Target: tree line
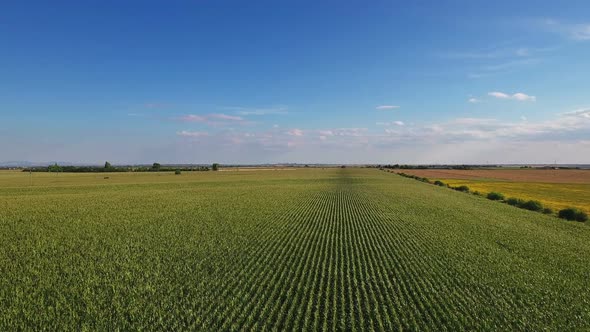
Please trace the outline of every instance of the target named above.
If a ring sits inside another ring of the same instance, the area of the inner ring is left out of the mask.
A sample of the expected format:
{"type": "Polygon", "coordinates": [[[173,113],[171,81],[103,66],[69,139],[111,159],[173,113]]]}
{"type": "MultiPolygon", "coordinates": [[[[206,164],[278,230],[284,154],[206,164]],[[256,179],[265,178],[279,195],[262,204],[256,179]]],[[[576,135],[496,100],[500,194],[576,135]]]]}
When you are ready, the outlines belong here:
{"type": "Polygon", "coordinates": [[[103,167],[99,166],[63,166],[56,164],[44,167],[32,167],[23,169],[24,172],[53,172],[76,173],[90,173],[113,172],[149,172],[194,171],[215,171],[219,170],[220,166],[218,163],[214,163],[210,166],[184,166],[180,167],[171,165],[163,165],[159,163],[154,163],[150,166],[113,166],[110,162],[106,161],[103,167]]]}

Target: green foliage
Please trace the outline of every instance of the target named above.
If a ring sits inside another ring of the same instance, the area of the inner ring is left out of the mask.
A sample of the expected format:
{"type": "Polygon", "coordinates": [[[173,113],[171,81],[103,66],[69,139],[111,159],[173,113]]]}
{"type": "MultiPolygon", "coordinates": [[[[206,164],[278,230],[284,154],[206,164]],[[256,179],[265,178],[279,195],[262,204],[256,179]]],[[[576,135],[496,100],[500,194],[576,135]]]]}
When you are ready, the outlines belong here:
{"type": "Polygon", "coordinates": [[[459,186],[452,189],[454,189],[461,192],[469,192],[469,190],[470,190],[468,186],[462,185],[463,186],[459,186]]]}
{"type": "Polygon", "coordinates": [[[505,197],[504,196],[502,193],[495,192],[491,192],[487,194],[487,198],[491,200],[495,200],[497,201],[504,200],[505,197]]]}
{"type": "Polygon", "coordinates": [[[176,169],[175,171],[175,175],[181,175],[181,170],[180,169],[176,169]]]}
{"type": "Polygon", "coordinates": [[[510,197],[512,198],[508,198],[505,202],[510,205],[514,206],[519,207],[523,204],[525,203],[525,201],[519,198],[510,197]]]}
{"type": "Polygon", "coordinates": [[[438,180],[437,179],[434,183],[435,185],[440,186],[445,186],[445,185],[442,181],[438,180]]]}
{"type": "Polygon", "coordinates": [[[214,171],[218,171],[219,169],[219,164],[217,163],[213,163],[211,169],[214,171]]]}
{"type": "Polygon", "coordinates": [[[553,209],[545,207],[542,212],[543,214],[547,214],[550,215],[554,213],[553,209]]]}
{"type": "Polygon", "coordinates": [[[47,170],[50,172],[60,172],[62,171],[62,167],[60,167],[56,162],[54,165],[48,166],[47,170]]]}
{"type": "Polygon", "coordinates": [[[104,167],[104,169],[111,169],[112,167],[112,165],[107,161],[106,160],[104,167]]]}
{"type": "Polygon", "coordinates": [[[529,200],[519,205],[519,207],[532,211],[542,211],[544,208],[542,203],[538,201],[534,200],[529,200]]]}
{"type": "Polygon", "coordinates": [[[564,219],[572,221],[575,221],[584,222],[588,220],[588,215],[584,212],[576,208],[565,208],[567,209],[563,209],[558,212],[558,217],[564,219]]]}
{"type": "Polygon", "coordinates": [[[160,171],[161,169],[161,164],[159,163],[153,163],[152,168],[153,171],[160,171]]]}

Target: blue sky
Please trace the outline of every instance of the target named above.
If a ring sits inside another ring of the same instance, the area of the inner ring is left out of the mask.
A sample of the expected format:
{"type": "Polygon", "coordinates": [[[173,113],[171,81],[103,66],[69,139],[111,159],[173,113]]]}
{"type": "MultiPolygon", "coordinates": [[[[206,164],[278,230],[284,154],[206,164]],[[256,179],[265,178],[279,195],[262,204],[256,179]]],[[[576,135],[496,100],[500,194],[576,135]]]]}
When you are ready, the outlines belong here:
{"type": "Polygon", "coordinates": [[[3,4],[0,13],[0,160],[136,163],[164,162],[205,163],[327,162],[332,163],[553,163],[590,163],[590,2],[520,1],[445,1],[435,2],[379,1],[160,1],[23,1],[3,4]]]}

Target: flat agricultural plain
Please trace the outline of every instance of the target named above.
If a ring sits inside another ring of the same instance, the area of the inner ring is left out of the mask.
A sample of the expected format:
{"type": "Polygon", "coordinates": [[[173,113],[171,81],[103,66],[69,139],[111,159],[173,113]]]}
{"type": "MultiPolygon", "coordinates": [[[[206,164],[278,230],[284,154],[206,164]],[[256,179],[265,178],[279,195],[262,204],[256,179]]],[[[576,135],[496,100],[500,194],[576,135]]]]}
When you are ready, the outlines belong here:
{"type": "Polygon", "coordinates": [[[340,330],[352,331],[383,330],[455,331],[460,330],[590,330],[590,227],[543,215],[373,169],[299,169],[295,171],[202,172],[176,174],[164,173],[53,174],[0,172],[0,331],[25,330],[340,330]]]}
{"type": "Polygon", "coordinates": [[[537,200],[556,211],[570,207],[576,207],[590,214],[590,170],[558,170],[536,169],[483,169],[479,170],[398,170],[402,172],[435,180],[439,180],[454,187],[466,185],[473,191],[477,191],[484,194],[491,192],[501,192],[507,197],[514,197],[529,200],[537,200]]]}

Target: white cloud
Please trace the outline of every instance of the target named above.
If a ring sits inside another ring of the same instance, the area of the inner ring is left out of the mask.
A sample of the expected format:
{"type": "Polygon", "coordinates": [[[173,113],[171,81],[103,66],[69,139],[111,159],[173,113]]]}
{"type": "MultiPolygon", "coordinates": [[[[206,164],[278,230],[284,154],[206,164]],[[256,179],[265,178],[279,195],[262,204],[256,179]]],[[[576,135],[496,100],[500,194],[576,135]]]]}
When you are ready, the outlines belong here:
{"type": "Polygon", "coordinates": [[[349,136],[358,137],[366,135],[364,134],[369,130],[366,128],[338,128],[336,129],[332,129],[331,132],[332,132],[334,136],[349,136]]]}
{"type": "Polygon", "coordinates": [[[184,131],[177,132],[178,137],[179,136],[188,137],[202,137],[210,135],[206,132],[193,131],[189,131],[183,130],[184,131]]]}
{"type": "Polygon", "coordinates": [[[323,136],[333,136],[334,134],[332,130],[319,130],[318,133],[323,136]]]}
{"type": "Polygon", "coordinates": [[[530,101],[534,102],[536,101],[536,97],[535,96],[531,96],[523,93],[518,93],[512,94],[512,95],[501,92],[489,92],[488,95],[499,99],[508,99],[520,101],[530,101]]]}
{"type": "Polygon", "coordinates": [[[530,96],[523,93],[516,93],[512,95],[512,99],[514,99],[520,101],[536,101],[536,97],[534,96],[530,96]]]}
{"type": "Polygon", "coordinates": [[[376,107],[377,110],[391,110],[400,108],[400,106],[392,105],[381,105],[376,107]]]}
{"type": "Polygon", "coordinates": [[[391,122],[376,122],[376,125],[379,126],[392,126],[394,125],[399,126],[403,126],[405,125],[404,122],[400,121],[393,121],[391,122]]]}
{"type": "Polygon", "coordinates": [[[292,129],[288,131],[287,130],[287,134],[291,136],[304,136],[304,132],[300,129],[292,129]]]}
{"type": "Polygon", "coordinates": [[[488,95],[496,98],[503,99],[509,99],[510,97],[509,95],[501,92],[489,92],[488,95]]]}
{"type": "MultiPolygon", "coordinates": [[[[389,125],[381,130],[370,130],[362,127],[317,129],[295,128],[288,130],[278,130],[270,128],[266,131],[251,131],[245,132],[239,129],[222,130],[211,133],[195,131],[178,131],[177,136],[204,138],[191,140],[191,144],[199,144],[200,149],[211,149],[211,153],[219,151],[235,155],[244,148],[257,155],[266,155],[281,161],[294,161],[311,160],[320,162],[329,156],[336,158],[353,158],[359,162],[368,162],[394,151],[400,162],[407,162],[411,159],[423,162],[435,162],[451,154],[456,162],[462,162],[480,156],[484,161],[511,162],[519,158],[531,162],[536,159],[526,159],[541,151],[542,142],[551,142],[554,151],[560,151],[554,146],[567,147],[569,160],[581,162],[586,158],[573,152],[577,146],[580,151],[590,151],[587,142],[590,135],[590,107],[559,114],[551,120],[537,122],[517,118],[512,121],[503,121],[492,118],[459,118],[422,125],[405,124],[401,121],[383,122],[389,125]],[[510,151],[502,152],[502,146],[515,151],[509,156],[510,151]],[[469,146],[469,151],[457,151],[465,146],[469,146]],[[494,152],[489,152],[492,147],[498,147],[494,152]],[[215,139],[204,139],[208,136],[215,139]],[[532,154],[533,145],[536,150],[532,154]]],[[[550,155],[544,154],[539,160],[545,158],[565,160],[565,156],[557,152],[550,155]]]]}
{"type": "Polygon", "coordinates": [[[579,109],[572,111],[564,113],[563,114],[564,116],[571,117],[577,117],[586,118],[590,119],[590,108],[586,109],[579,109]]]}
{"type": "Polygon", "coordinates": [[[472,97],[473,98],[469,98],[468,101],[470,103],[479,103],[480,101],[479,99],[472,97]]]}
{"type": "Polygon", "coordinates": [[[513,139],[515,138],[536,140],[540,138],[565,137],[577,132],[580,136],[590,131],[590,109],[583,109],[565,113],[553,120],[549,121],[535,123],[526,121],[513,123],[511,122],[502,122],[495,119],[475,118],[460,118],[447,122],[426,126],[424,131],[418,135],[425,138],[429,137],[436,137],[440,140],[446,139],[466,141],[471,139],[484,140],[490,140],[506,138],[513,139]]]}

